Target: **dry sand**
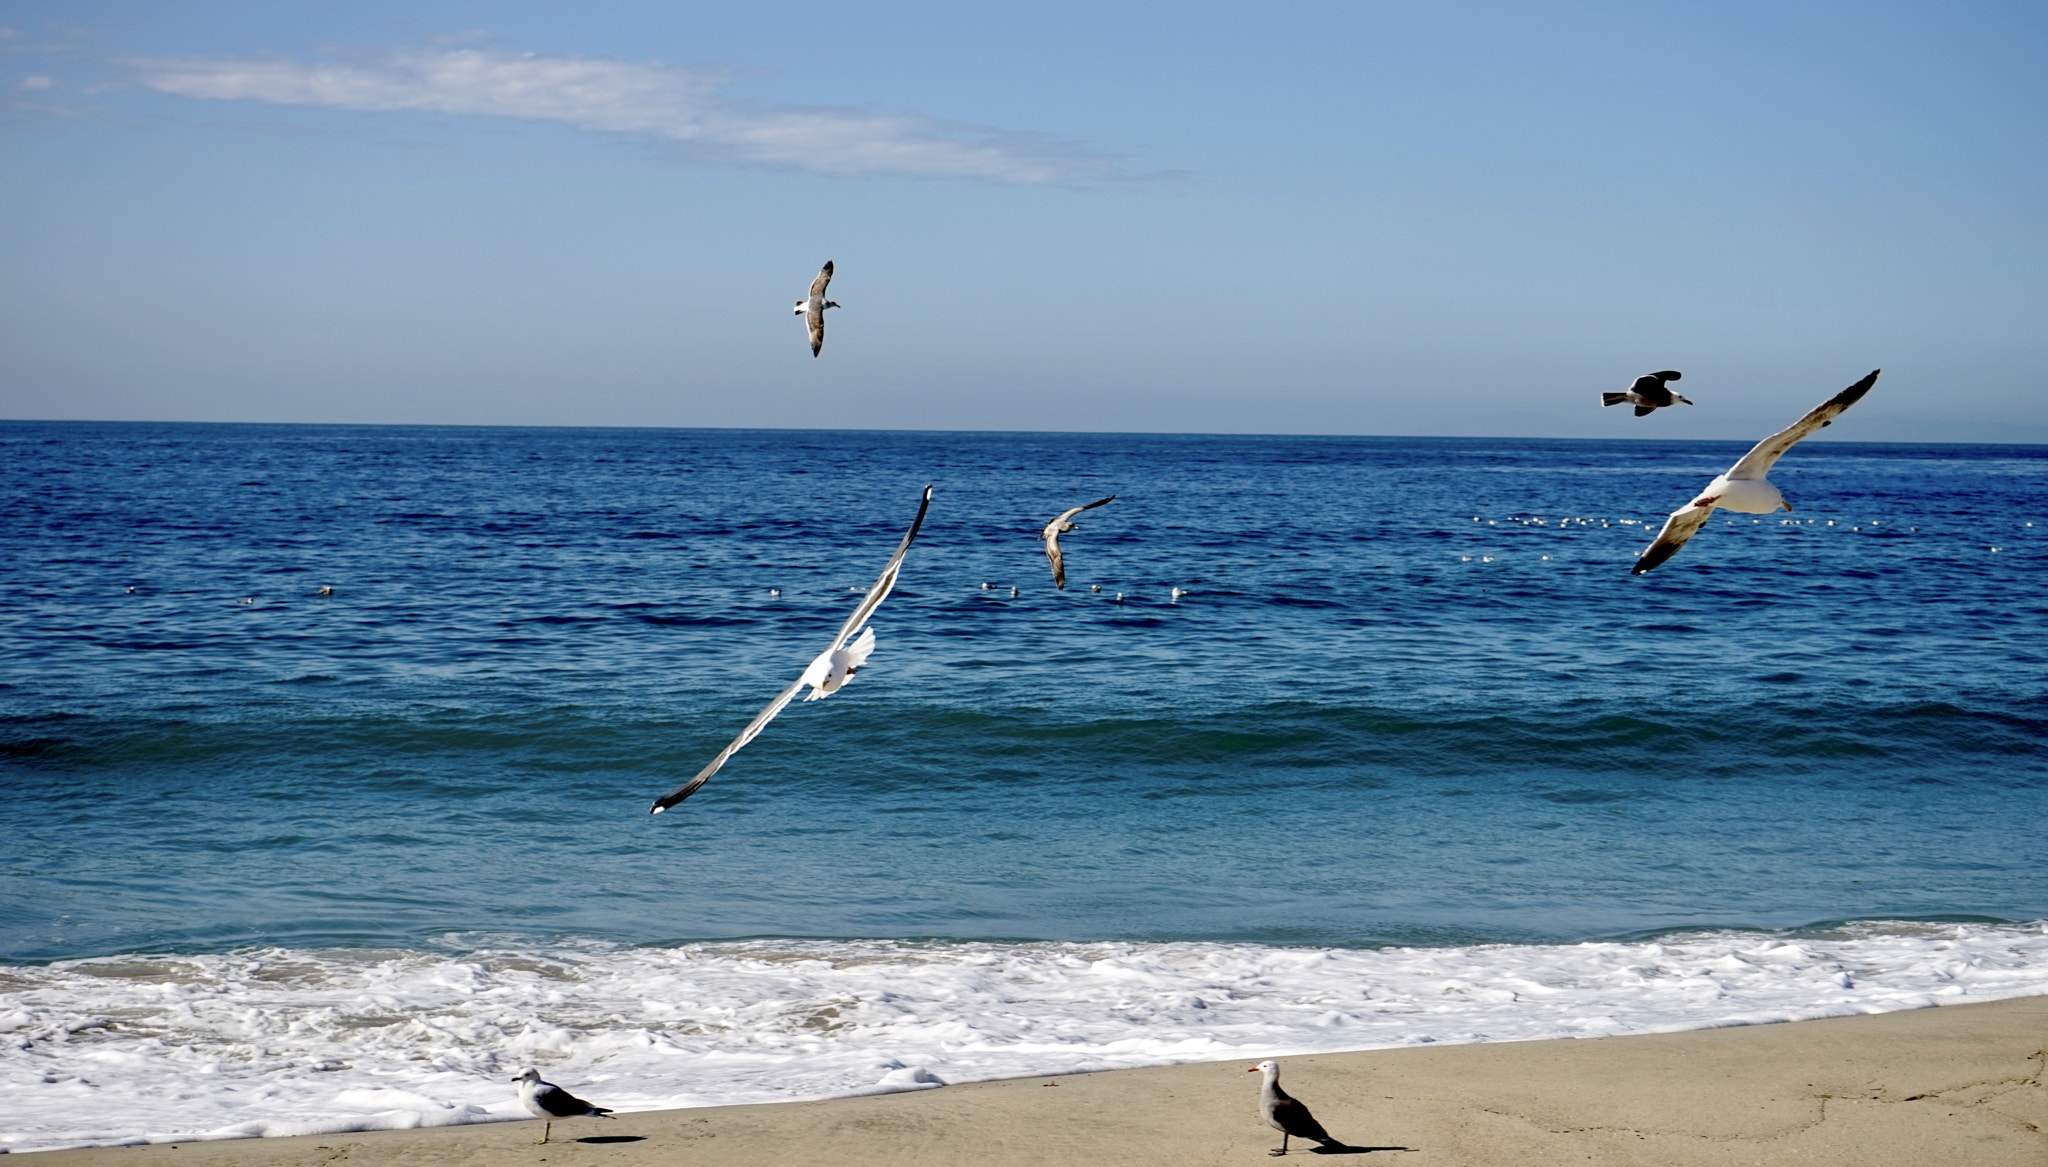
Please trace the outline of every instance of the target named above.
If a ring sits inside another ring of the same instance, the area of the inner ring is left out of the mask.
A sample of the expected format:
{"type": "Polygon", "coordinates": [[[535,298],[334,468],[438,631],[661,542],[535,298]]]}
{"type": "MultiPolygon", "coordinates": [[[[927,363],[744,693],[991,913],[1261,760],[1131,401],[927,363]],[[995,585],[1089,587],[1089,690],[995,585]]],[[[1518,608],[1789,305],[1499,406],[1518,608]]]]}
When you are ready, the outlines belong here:
{"type": "MultiPolygon", "coordinates": [[[[1662,1167],[1746,1164],[2048,1165],[2048,996],[1879,1015],[1660,1035],[1408,1049],[1286,1058],[1282,1083],[1369,1163],[1430,1167],[1455,1165],[1640,1164],[1662,1167]]],[[[260,1167],[290,1164],[684,1165],[1145,1164],[1257,1164],[1279,1139],[1256,1118],[1257,1083],[1248,1058],[1231,1062],[961,1085],[920,1092],[837,1100],[630,1114],[608,1124],[588,1119],[556,1124],[555,1142],[538,1147],[539,1122],[42,1153],[37,1166],[260,1167]]]]}

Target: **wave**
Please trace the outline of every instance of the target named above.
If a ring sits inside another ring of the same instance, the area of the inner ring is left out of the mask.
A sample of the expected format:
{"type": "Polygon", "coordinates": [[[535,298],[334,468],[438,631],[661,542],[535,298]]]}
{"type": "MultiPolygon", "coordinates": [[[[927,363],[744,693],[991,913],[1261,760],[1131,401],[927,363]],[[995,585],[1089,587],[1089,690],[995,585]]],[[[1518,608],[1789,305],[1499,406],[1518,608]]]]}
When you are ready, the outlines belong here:
{"type": "Polygon", "coordinates": [[[1357,950],[1187,943],[960,943],[765,941],[636,948],[583,942],[542,947],[459,943],[450,951],[252,949],[217,955],[134,955],[0,968],[0,1038],[15,1047],[0,1069],[11,1117],[0,1121],[0,1146],[9,1150],[318,1133],[524,1118],[507,1080],[528,1065],[619,1111],[846,1096],[968,1081],[1322,1051],[1642,1033],[1773,1022],[2048,994],[2048,924],[1861,922],[1795,932],[1698,931],[1610,942],[1357,950]]]}

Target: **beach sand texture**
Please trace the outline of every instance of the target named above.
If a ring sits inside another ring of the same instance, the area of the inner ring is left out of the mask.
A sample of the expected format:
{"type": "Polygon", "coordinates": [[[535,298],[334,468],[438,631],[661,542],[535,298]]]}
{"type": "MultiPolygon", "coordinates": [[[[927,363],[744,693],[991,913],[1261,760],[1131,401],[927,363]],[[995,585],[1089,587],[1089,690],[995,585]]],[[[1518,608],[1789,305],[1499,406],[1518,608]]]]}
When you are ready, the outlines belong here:
{"type": "MultiPolygon", "coordinates": [[[[1643,1164],[1673,1167],[1766,1164],[2048,1165],[2048,996],[1815,1021],[1651,1035],[1372,1051],[1283,1059],[1283,1083],[1368,1162],[1443,1165],[1643,1164]]],[[[1250,1060],[969,1084],[918,1092],[810,1102],[637,1113],[609,1122],[559,1122],[553,1143],[540,1147],[538,1122],[41,1153],[43,1167],[143,1162],[205,1167],[335,1164],[718,1164],[722,1167],[798,1164],[1249,1164],[1263,1162],[1279,1138],[1256,1119],[1257,1078],[1244,1072],[1250,1060]]],[[[1297,1142],[1289,1157],[1314,1153],[1297,1142]]]]}

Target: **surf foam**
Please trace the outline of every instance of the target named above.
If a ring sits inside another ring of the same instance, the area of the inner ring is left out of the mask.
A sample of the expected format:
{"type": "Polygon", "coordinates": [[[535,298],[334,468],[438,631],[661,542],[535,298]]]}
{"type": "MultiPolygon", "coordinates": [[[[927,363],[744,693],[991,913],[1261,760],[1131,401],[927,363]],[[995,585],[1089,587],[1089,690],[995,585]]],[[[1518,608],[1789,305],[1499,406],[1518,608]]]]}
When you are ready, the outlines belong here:
{"type": "Polygon", "coordinates": [[[525,1118],[508,1080],[529,1064],[581,1095],[621,1112],[929,1088],[949,1082],[1320,1051],[1637,1033],[1772,1022],[2048,993],[2048,923],[2021,925],[1859,925],[1824,933],[1699,932],[1631,943],[1346,950],[1189,943],[1030,944],[770,941],[645,948],[587,945],[480,947],[460,953],[262,949],[221,955],[113,957],[0,968],[0,1084],[9,1100],[0,1146],[10,1150],[387,1129],[525,1118]]]}

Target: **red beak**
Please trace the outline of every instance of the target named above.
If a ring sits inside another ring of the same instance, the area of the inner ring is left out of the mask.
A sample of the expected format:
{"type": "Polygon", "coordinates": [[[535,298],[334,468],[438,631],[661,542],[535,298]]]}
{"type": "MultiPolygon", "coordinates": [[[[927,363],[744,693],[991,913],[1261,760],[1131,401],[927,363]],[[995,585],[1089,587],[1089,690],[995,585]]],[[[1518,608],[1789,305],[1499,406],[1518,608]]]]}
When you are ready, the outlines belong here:
{"type": "Polygon", "coordinates": [[[1258,1072],[1261,1068],[1257,1066],[1253,1066],[1248,1068],[1247,1072],[1258,1072]]]}

